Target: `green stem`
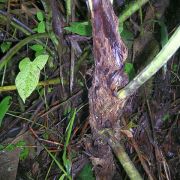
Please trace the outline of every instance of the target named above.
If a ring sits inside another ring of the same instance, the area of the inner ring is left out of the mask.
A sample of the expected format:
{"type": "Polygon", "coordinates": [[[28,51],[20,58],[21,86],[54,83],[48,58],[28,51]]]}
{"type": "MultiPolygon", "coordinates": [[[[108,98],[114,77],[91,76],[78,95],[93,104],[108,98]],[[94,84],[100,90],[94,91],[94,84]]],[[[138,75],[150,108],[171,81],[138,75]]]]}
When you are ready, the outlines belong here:
{"type": "Polygon", "coordinates": [[[66,5],[67,17],[70,16],[71,16],[71,12],[72,2],[71,0],[66,0],[66,5]]]}
{"type": "Polygon", "coordinates": [[[138,0],[135,2],[130,3],[127,7],[119,16],[119,23],[123,23],[125,21],[134,13],[141,8],[144,4],[148,2],[150,0],[138,0]]]}
{"type": "Polygon", "coordinates": [[[5,56],[3,57],[2,58],[0,62],[0,72],[2,69],[12,58],[23,46],[34,40],[40,39],[41,38],[45,38],[49,37],[48,34],[49,33],[40,33],[42,34],[37,33],[39,34],[34,34],[22,40],[9,50],[5,56]]]}
{"type": "MultiPolygon", "coordinates": [[[[58,40],[56,37],[55,33],[53,32],[52,23],[53,19],[52,21],[53,18],[52,15],[53,17],[52,8],[54,12],[55,11],[57,11],[57,9],[54,9],[58,7],[52,7],[56,5],[56,4],[54,5],[55,2],[51,0],[52,1],[46,0],[41,0],[41,2],[43,5],[45,11],[46,21],[46,27],[47,31],[49,34],[49,36],[54,45],[54,46],[57,51],[58,43],[59,45],[58,40]]],[[[58,14],[57,12],[56,14],[58,14]]]]}
{"type": "MultiPolygon", "coordinates": [[[[45,86],[59,84],[61,80],[59,79],[61,78],[57,78],[53,79],[44,81],[40,81],[38,84],[38,86],[45,86]]],[[[0,92],[11,91],[16,90],[17,89],[15,85],[12,85],[8,86],[4,86],[0,87],[0,92]]]]}
{"type": "Polygon", "coordinates": [[[110,138],[108,142],[115,154],[118,159],[126,172],[130,179],[131,180],[142,180],[142,178],[138,171],[137,170],[134,165],[125,151],[124,147],[117,141],[111,140],[115,138],[110,138]]]}
{"type": "Polygon", "coordinates": [[[168,62],[168,61],[172,56],[178,49],[180,46],[180,26],[179,26],[174,33],[167,43],[153,60],[150,64],[137,75],[130,83],[121,90],[118,93],[118,98],[123,99],[124,99],[130,96],[135,93],[140,86],[141,86],[157,72],[162,66],[168,62]]]}
{"type": "Polygon", "coordinates": [[[46,147],[46,145],[45,147],[42,143],[42,145],[51,157],[55,162],[56,164],[63,173],[67,176],[69,180],[71,180],[71,178],[67,173],[64,168],[63,165],[60,164],[60,163],[55,157],[46,147]]]}

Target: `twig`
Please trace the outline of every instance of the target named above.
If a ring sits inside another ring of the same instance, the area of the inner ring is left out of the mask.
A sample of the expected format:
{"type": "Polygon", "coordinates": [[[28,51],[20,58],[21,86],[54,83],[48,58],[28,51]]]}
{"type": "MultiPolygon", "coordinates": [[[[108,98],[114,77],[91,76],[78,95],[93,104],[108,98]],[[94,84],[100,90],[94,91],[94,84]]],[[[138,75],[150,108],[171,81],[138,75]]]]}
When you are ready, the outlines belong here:
{"type": "MultiPolygon", "coordinates": [[[[53,79],[44,81],[40,81],[38,84],[38,86],[45,86],[59,84],[61,82],[60,78],[57,78],[53,79]]],[[[0,87],[0,92],[11,91],[16,90],[16,86],[15,85],[12,85],[8,86],[4,86],[0,87]]]]}

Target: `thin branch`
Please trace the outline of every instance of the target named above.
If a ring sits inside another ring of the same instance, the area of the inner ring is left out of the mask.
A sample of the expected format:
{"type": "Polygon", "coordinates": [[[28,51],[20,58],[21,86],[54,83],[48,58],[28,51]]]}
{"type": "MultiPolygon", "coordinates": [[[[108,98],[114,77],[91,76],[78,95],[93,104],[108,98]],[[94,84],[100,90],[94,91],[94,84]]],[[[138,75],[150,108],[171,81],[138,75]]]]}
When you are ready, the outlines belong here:
{"type": "MultiPolygon", "coordinates": [[[[60,84],[61,81],[60,78],[57,78],[53,79],[44,81],[40,81],[38,84],[38,86],[46,86],[51,85],[60,84]]],[[[15,85],[11,85],[9,86],[4,86],[0,87],[0,92],[12,91],[17,89],[15,85]]]]}

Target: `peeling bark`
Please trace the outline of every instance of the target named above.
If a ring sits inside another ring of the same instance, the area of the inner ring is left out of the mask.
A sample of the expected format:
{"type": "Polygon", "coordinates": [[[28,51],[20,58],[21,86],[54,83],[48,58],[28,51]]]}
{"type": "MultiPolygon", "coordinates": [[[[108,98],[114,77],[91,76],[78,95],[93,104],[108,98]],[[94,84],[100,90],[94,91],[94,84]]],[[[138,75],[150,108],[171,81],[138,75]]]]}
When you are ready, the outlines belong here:
{"type": "Polygon", "coordinates": [[[93,49],[95,64],[94,75],[93,79],[92,86],[89,91],[90,120],[90,124],[93,136],[93,143],[91,142],[89,143],[88,148],[92,155],[91,159],[94,166],[95,171],[97,179],[112,179],[115,171],[115,168],[112,151],[106,140],[100,135],[105,128],[109,128],[116,132],[117,137],[119,140],[118,133],[120,126],[118,120],[124,106],[124,102],[119,101],[116,95],[117,90],[121,88],[127,84],[128,80],[127,76],[123,73],[123,65],[125,60],[127,56],[127,50],[125,46],[120,37],[118,30],[118,19],[114,13],[112,6],[109,0],[92,0],[92,16],[93,38],[93,49]]]}

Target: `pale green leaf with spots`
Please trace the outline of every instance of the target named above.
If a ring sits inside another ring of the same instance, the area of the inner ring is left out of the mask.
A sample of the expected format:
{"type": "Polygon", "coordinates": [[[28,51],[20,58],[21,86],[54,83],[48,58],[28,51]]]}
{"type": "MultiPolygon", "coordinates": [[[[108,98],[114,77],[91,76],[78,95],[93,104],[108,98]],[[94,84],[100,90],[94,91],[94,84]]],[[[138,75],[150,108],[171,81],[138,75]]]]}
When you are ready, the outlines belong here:
{"type": "Polygon", "coordinates": [[[28,98],[35,89],[37,87],[39,80],[40,75],[40,71],[42,70],[46,63],[49,57],[49,55],[41,55],[37,57],[36,57],[34,61],[30,61],[30,59],[29,58],[25,58],[20,62],[19,67],[20,71],[17,76],[15,80],[15,84],[18,92],[24,103],[27,97],[28,98]]]}
{"type": "Polygon", "coordinates": [[[36,57],[33,62],[34,66],[38,67],[41,71],[44,67],[49,57],[49,55],[40,55],[36,57]]]}

